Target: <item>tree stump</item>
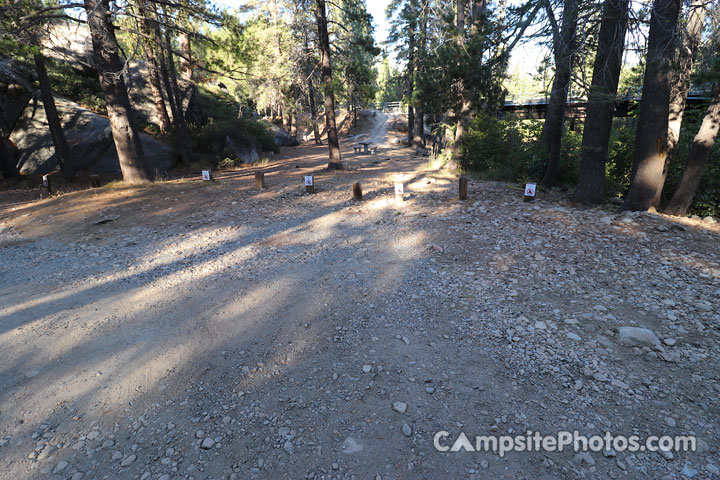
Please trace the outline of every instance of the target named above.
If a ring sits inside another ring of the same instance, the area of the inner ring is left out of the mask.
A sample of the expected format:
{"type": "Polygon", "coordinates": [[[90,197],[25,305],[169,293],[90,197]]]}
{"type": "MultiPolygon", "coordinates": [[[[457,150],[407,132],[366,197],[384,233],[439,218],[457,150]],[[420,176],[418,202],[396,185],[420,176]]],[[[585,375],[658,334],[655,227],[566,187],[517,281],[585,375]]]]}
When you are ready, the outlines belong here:
{"type": "Polygon", "coordinates": [[[467,177],[461,176],[459,179],[459,199],[461,200],[465,200],[467,199],[467,195],[468,181],[467,177]]]}
{"type": "Polygon", "coordinates": [[[362,200],[362,196],[361,183],[357,182],[353,184],[353,195],[354,199],[359,201],[362,200]]]}
{"type": "Polygon", "coordinates": [[[264,173],[258,172],[256,173],[255,174],[255,179],[256,187],[259,189],[265,189],[266,187],[265,182],[264,173]]]}

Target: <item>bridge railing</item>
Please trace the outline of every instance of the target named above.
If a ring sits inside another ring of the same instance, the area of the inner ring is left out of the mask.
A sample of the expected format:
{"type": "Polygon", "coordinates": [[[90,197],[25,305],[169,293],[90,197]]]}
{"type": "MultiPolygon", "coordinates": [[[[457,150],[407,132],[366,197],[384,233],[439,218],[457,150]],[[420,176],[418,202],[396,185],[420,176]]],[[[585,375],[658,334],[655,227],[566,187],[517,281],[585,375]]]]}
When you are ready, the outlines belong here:
{"type": "Polygon", "coordinates": [[[402,101],[395,101],[393,102],[385,102],[376,104],[375,107],[376,109],[381,111],[384,113],[396,113],[402,110],[402,101]]]}

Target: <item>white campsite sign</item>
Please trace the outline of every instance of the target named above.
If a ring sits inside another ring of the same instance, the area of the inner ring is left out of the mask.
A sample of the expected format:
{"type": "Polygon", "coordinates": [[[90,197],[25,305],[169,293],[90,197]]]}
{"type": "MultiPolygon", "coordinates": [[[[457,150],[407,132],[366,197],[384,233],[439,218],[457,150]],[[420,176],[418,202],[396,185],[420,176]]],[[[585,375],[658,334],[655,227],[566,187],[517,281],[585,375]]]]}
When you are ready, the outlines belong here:
{"type": "Polygon", "coordinates": [[[404,185],[401,183],[395,183],[394,188],[395,186],[395,195],[403,195],[404,193],[404,185]]]}
{"type": "Polygon", "coordinates": [[[536,192],[536,184],[534,183],[527,183],[525,187],[525,191],[524,195],[528,197],[534,197],[536,192]]]}
{"type": "Polygon", "coordinates": [[[307,186],[312,186],[314,185],[313,180],[313,176],[305,176],[304,179],[304,185],[307,186]]]}
{"type": "Polygon", "coordinates": [[[202,179],[203,181],[207,181],[211,180],[211,175],[210,170],[202,170],[202,179]]]}

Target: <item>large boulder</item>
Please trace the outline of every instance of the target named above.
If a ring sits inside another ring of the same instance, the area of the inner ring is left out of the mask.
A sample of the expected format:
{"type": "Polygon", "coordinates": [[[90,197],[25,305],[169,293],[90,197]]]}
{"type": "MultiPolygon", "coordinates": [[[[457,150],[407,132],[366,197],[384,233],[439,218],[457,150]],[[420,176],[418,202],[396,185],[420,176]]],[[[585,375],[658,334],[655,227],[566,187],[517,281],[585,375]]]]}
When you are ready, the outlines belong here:
{"type": "MultiPolygon", "coordinates": [[[[146,124],[159,125],[159,120],[153,99],[149,79],[149,72],[144,61],[134,61],[129,63],[129,76],[126,76],[126,83],[130,99],[139,121],[146,124]]],[[[186,122],[200,126],[206,124],[208,120],[208,115],[200,104],[197,85],[179,78],[178,84],[182,98],[182,103],[186,122]]],[[[166,109],[172,119],[172,110],[166,100],[166,109]]]]}
{"type": "MultiPolygon", "coordinates": [[[[56,97],[55,102],[77,169],[89,169],[104,154],[112,142],[109,120],[64,98],[56,97]]],[[[58,165],[53,142],[49,130],[42,100],[36,94],[25,108],[17,122],[9,138],[15,143],[19,151],[18,165],[22,174],[46,174],[57,169],[58,165]]]]}
{"type": "Polygon", "coordinates": [[[18,63],[8,59],[0,59],[0,137],[7,137],[13,129],[15,124],[31,97],[31,83],[28,79],[31,74],[27,71],[18,63]]]}
{"type": "Polygon", "coordinates": [[[259,156],[256,145],[252,144],[246,145],[241,145],[229,136],[226,136],[225,141],[225,150],[236,158],[247,164],[251,164],[255,162],[259,159],[259,156]]]}
{"type": "Polygon", "coordinates": [[[92,41],[88,26],[84,24],[79,24],[72,22],[58,21],[51,24],[46,29],[42,29],[43,38],[40,40],[43,47],[42,53],[47,57],[51,58],[60,63],[66,64],[87,74],[96,74],[92,41]]]}
{"type": "MultiPolygon", "coordinates": [[[[43,54],[57,61],[71,66],[87,75],[98,76],[95,68],[92,41],[87,25],[79,25],[62,21],[53,23],[44,34],[43,43],[43,54]]],[[[152,94],[149,82],[149,72],[144,61],[130,61],[124,77],[132,105],[139,121],[144,124],[159,125],[159,118],[153,102],[152,94]]],[[[197,85],[179,78],[179,85],[185,117],[188,122],[203,126],[208,121],[208,115],[200,105],[197,85]]],[[[173,116],[166,97],[166,107],[169,116],[173,116]]]]}
{"type": "Polygon", "coordinates": [[[267,122],[269,128],[273,134],[275,143],[279,146],[295,146],[299,145],[298,140],[283,129],[276,125],[269,122],[267,122]]]}
{"type": "MultiPolygon", "coordinates": [[[[55,103],[77,168],[100,172],[120,172],[119,163],[112,136],[109,120],[62,97],[55,97],[55,103]]],[[[18,147],[18,165],[22,174],[45,174],[57,169],[58,165],[42,102],[38,95],[26,106],[10,136],[10,140],[18,147]]],[[[146,151],[146,159],[151,169],[168,170],[175,162],[175,155],[171,148],[147,135],[141,134],[143,146],[146,151]]]]}
{"type": "MultiPolygon", "coordinates": [[[[145,133],[141,133],[140,137],[147,164],[153,176],[157,173],[166,174],[172,166],[176,163],[177,157],[175,153],[169,146],[145,133]]],[[[94,173],[120,173],[120,166],[114,142],[101,158],[92,166],[91,171],[94,173]]]]}
{"type": "Polygon", "coordinates": [[[0,84],[0,137],[7,137],[13,129],[18,119],[31,97],[31,94],[24,88],[17,84],[0,84]]]}
{"type": "Polygon", "coordinates": [[[14,145],[6,138],[0,137],[0,173],[4,179],[17,178],[17,172],[15,168],[16,162],[17,151],[14,145]]]}

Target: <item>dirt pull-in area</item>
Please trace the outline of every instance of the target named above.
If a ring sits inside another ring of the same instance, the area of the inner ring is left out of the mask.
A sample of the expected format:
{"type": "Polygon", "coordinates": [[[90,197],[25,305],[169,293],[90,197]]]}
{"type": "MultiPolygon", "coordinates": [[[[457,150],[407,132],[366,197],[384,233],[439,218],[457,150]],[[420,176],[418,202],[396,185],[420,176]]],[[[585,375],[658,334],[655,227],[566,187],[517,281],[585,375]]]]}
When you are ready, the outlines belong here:
{"type": "Polygon", "coordinates": [[[398,134],[386,131],[385,117],[378,113],[365,133],[380,145],[377,155],[352,154],[352,141],[342,144],[347,171],[325,172],[326,146],[289,148],[263,168],[268,189],[256,190],[252,168],[220,173],[216,181],[178,180],[141,187],[108,187],[6,208],[0,214],[0,478],[27,479],[429,478],[717,478],[720,418],[720,265],[720,232],[716,224],[645,214],[617,214],[610,210],[577,210],[552,193],[527,204],[514,186],[470,181],[470,200],[458,202],[456,179],[426,166],[426,160],[392,142],[398,134]],[[502,457],[489,453],[436,451],[432,441],[438,431],[448,431],[448,444],[460,435],[556,434],[561,429],[589,435],[695,435],[699,442],[697,452],[513,452],[502,457]],[[314,174],[317,194],[304,194],[303,175],[314,174]],[[405,202],[395,202],[393,182],[404,182],[405,202]],[[362,182],[363,202],[352,201],[351,183],[362,182]],[[629,340],[623,327],[650,330],[629,340]]]}

